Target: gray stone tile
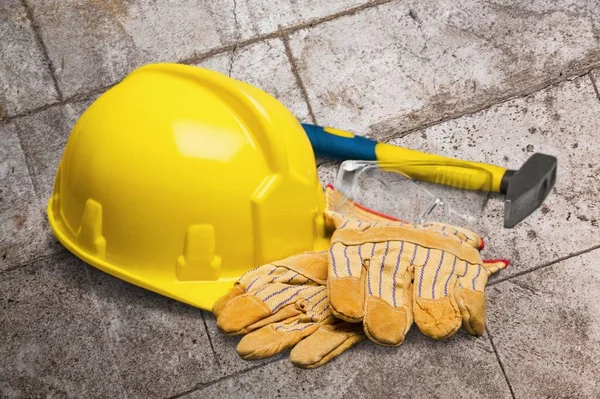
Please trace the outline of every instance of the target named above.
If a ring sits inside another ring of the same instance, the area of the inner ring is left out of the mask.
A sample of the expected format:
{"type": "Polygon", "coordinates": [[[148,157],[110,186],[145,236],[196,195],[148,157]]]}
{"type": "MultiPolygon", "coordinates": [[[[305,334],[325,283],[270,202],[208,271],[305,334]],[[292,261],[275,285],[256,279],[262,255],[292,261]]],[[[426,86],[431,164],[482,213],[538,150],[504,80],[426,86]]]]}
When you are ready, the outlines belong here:
{"type": "Polygon", "coordinates": [[[136,2],[115,1],[87,3],[74,0],[65,1],[30,0],[31,4],[49,55],[55,66],[60,86],[66,97],[113,84],[134,68],[145,63],[161,61],[181,61],[215,48],[249,38],[259,33],[273,32],[280,25],[297,24],[366,1],[352,0],[337,0],[329,4],[312,1],[302,5],[263,1],[259,2],[225,1],[167,0],[136,2]]]}
{"type": "Polygon", "coordinates": [[[105,319],[105,326],[127,397],[154,398],[169,397],[181,392],[192,389],[196,384],[214,380],[220,376],[203,321],[201,310],[175,301],[115,278],[92,267],[86,266],[91,278],[91,284],[96,294],[96,306],[105,319]]]}
{"type": "Polygon", "coordinates": [[[26,161],[13,123],[0,123],[0,187],[0,270],[5,270],[11,267],[23,264],[37,258],[61,251],[61,247],[51,235],[47,226],[44,204],[36,197],[26,161]]]}
{"type": "Polygon", "coordinates": [[[534,151],[555,155],[558,159],[558,172],[556,185],[542,207],[513,229],[503,229],[504,206],[501,197],[493,197],[482,222],[488,234],[485,256],[492,258],[509,258],[512,262],[510,267],[497,274],[492,278],[501,278],[585,249],[600,244],[600,208],[597,203],[600,196],[600,149],[597,144],[600,127],[600,105],[588,76],[584,76],[546,89],[524,98],[515,99],[474,114],[445,122],[419,132],[390,141],[395,144],[424,151],[476,161],[494,163],[511,168],[519,168],[534,151]]]}
{"type": "Polygon", "coordinates": [[[325,366],[312,370],[298,369],[291,364],[286,354],[286,358],[201,388],[184,397],[188,399],[194,398],[238,396],[243,397],[312,398],[319,397],[334,398],[429,397],[457,398],[478,397],[510,398],[510,392],[489,341],[485,337],[473,338],[462,332],[450,340],[437,342],[424,337],[413,328],[404,344],[397,348],[377,346],[369,342],[359,344],[325,366]]]}
{"type": "Polygon", "coordinates": [[[212,57],[201,62],[199,66],[217,71],[260,88],[277,98],[298,118],[304,122],[310,122],[310,118],[308,108],[294,76],[282,40],[274,39],[238,48],[233,52],[229,52],[212,57]]]}
{"type": "Polygon", "coordinates": [[[55,66],[60,87],[66,97],[110,85],[118,81],[132,69],[145,63],[157,61],[176,61],[190,57],[195,54],[234,40],[236,29],[232,10],[233,2],[201,2],[180,0],[176,1],[136,2],[115,1],[97,2],[31,0],[31,5],[49,54],[55,66]]]}
{"type": "Polygon", "coordinates": [[[598,62],[600,53],[589,2],[574,0],[553,2],[545,0],[506,2],[482,2],[474,0],[456,2],[441,0],[430,2],[413,0],[389,3],[294,33],[290,39],[293,54],[318,122],[324,124],[380,138],[393,136],[404,130],[470,110],[474,110],[507,97],[542,86],[567,74],[581,73],[598,62]]]}
{"type": "Polygon", "coordinates": [[[281,27],[288,27],[322,18],[350,9],[350,8],[370,3],[370,0],[332,0],[325,2],[317,0],[304,0],[300,2],[270,1],[266,0],[252,1],[237,1],[237,20],[241,29],[240,36],[244,39],[276,31],[281,27]]]}
{"type": "Polygon", "coordinates": [[[488,289],[488,327],[513,389],[517,398],[576,398],[600,398],[600,344],[600,289],[600,249],[584,254],[493,286],[488,289]]]}
{"type": "Polygon", "coordinates": [[[27,111],[43,105],[57,101],[57,94],[47,65],[40,47],[37,42],[29,20],[24,8],[19,0],[5,0],[0,3],[0,62],[0,121],[6,117],[27,111]]]}
{"type": "Polygon", "coordinates": [[[21,203],[32,197],[33,187],[31,179],[28,171],[26,162],[15,127],[14,123],[0,123],[0,137],[2,144],[0,147],[0,176],[2,180],[0,187],[0,212],[3,213],[16,207],[21,203]]]}
{"type": "Polygon", "coordinates": [[[100,315],[94,305],[94,299],[84,263],[65,253],[2,274],[0,281],[0,344],[0,396],[17,397],[123,397],[123,392],[100,315]]]}
{"type": "Polygon", "coordinates": [[[34,114],[16,119],[15,123],[31,173],[36,192],[42,201],[47,202],[52,192],[55,175],[71,130],[80,115],[84,110],[88,102],[54,106],[34,114]]]}
{"type": "Polygon", "coordinates": [[[25,263],[38,258],[65,250],[54,237],[48,225],[46,207],[51,194],[57,167],[71,129],[77,118],[92,100],[86,100],[63,106],[58,105],[36,113],[14,119],[12,123],[0,127],[0,135],[6,135],[8,146],[0,148],[0,153],[4,150],[8,152],[6,157],[0,157],[4,162],[0,164],[3,171],[2,175],[7,181],[5,193],[0,193],[5,204],[0,215],[7,222],[0,225],[0,270],[25,263]]]}

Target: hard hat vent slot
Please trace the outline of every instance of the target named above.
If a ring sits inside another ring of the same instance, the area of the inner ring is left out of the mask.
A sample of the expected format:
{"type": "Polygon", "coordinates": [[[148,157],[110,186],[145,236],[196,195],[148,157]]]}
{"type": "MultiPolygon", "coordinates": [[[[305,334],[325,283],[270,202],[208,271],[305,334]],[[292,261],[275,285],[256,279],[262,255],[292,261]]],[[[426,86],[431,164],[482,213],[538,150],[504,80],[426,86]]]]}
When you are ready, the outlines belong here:
{"type": "Polygon", "coordinates": [[[215,233],[212,225],[205,224],[188,226],[184,242],[183,254],[178,257],[176,263],[176,274],[178,279],[184,281],[213,280],[217,280],[221,274],[221,258],[215,254],[215,233]]]}
{"type": "Polygon", "coordinates": [[[90,254],[100,259],[104,259],[106,254],[106,240],[102,235],[102,206],[97,202],[92,199],[88,199],[85,204],[82,220],[81,224],[77,232],[76,240],[78,245],[90,254]]]}

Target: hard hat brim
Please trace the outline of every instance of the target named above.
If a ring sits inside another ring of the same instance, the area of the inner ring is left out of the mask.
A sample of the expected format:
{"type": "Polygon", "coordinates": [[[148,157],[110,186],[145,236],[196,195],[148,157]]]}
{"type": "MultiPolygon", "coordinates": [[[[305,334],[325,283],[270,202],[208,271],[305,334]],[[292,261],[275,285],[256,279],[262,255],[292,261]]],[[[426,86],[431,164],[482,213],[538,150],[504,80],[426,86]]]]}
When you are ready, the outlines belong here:
{"type": "Polygon", "coordinates": [[[53,213],[53,198],[50,198],[47,209],[49,224],[54,234],[62,245],[67,248],[70,252],[86,263],[106,273],[135,285],[201,309],[211,311],[212,306],[216,300],[230,289],[238,278],[222,278],[212,281],[188,281],[148,279],[128,271],[127,268],[112,264],[85,251],[68,237],[64,232],[59,217],[53,213]]]}

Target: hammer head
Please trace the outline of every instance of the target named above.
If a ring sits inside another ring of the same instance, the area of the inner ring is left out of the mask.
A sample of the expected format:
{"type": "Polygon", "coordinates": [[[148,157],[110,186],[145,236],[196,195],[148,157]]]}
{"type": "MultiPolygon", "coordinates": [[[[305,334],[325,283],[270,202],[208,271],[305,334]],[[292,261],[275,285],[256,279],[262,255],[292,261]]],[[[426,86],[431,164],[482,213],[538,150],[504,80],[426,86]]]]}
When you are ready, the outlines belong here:
{"type": "Polygon", "coordinates": [[[539,153],[534,153],[518,171],[507,171],[505,178],[508,182],[503,182],[507,187],[505,203],[504,228],[512,228],[538,208],[542,204],[554,185],[556,180],[557,164],[557,157],[539,153]]]}

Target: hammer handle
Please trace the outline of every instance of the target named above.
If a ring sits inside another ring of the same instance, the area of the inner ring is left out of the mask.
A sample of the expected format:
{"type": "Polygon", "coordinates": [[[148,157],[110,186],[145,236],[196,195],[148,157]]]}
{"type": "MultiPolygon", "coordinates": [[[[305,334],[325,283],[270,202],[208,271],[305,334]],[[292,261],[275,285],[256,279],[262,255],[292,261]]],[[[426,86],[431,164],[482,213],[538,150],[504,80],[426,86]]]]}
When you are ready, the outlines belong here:
{"type": "Polygon", "coordinates": [[[422,152],[375,141],[361,136],[356,136],[349,132],[333,128],[307,124],[302,125],[308,136],[316,155],[337,160],[350,160],[348,159],[378,161],[384,166],[388,163],[396,163],[398,171],[406,174],[414,179],[447,185],[462,189],[501,192],[505,190],[502,180],[508,169],[494,165],[461,160],[422,152]],[[483,177],[481,171],[483,169],[491,174],[491,185],[487,173],[483,177]],[[423,167],[424,163],[433,167],[423,167]]]}

